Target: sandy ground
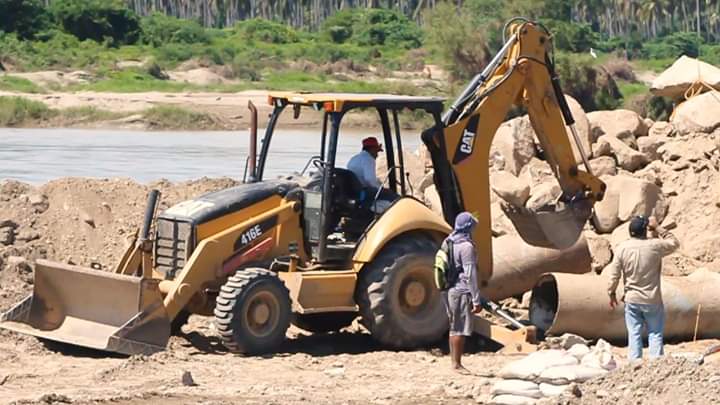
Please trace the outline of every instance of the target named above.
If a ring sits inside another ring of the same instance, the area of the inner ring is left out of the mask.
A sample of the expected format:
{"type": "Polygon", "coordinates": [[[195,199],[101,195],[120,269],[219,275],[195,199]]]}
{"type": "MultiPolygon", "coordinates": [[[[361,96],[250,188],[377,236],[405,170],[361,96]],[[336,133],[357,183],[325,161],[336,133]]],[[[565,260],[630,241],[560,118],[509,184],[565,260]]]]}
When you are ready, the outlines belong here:
{"type": "MultiPolygon", "coordinates": [[[[366,333],[356,330],[313,336],[292,328],[286,341],[277,354],[263,357],[245,357],[228,353],[219,344],[208,318],[192,317],[184,336],[172,338],[168,350],[151,356],[111,356],[98,352],[55,344],[43,344],[33,338],[12,336],[7,332],[0,332],[0,404],[72,403],[77,404],[111,403],[118,404],[227,404],[236,403],[259,404],[295,404],[311,402],[321,404],[447,404],[489,403],[491,386],[498,380],[495,376],[505,363],[519,359],[521,355],[508,355],[473,349],[463,362],[475,375],[461,375],[449,370],[449,357],[438,348],[404,352],[388,351],[376,346],[366,333]],[[185,373],[190,373],[194,385],[189,385],[185,373]]],[[[668,353],[698,352],[719,341],[714,340],[667,346],[668,353]]],[[[611,372],[604,381],[589,386],[585,393],[598,404],[595,392],[614,388],[611,372]]],[[[709,378],[720,373],[720,366],[715,358],[703,367],[705,390],[713,388],[709,378]]],[[[673,363],[663,366],[650,366],[657,371],[670,375],[680,373],[673,363]]],[[[624,382],[633,381],[633,371],[623,367],[618,372],[624,382]]],[[[614,348],[620,368],[625,365],[624,349],[614,348]]],[[[683,400],[676,391],[666,390],[663,403],[670,399],[683,400]]],[[[646,389],[661,381],[644,378],[646,389]]],[[[700,393],[699,386],[688,382],[700,393]]],[[[632,401],[623,403],[653,403],[632,401]]]]}

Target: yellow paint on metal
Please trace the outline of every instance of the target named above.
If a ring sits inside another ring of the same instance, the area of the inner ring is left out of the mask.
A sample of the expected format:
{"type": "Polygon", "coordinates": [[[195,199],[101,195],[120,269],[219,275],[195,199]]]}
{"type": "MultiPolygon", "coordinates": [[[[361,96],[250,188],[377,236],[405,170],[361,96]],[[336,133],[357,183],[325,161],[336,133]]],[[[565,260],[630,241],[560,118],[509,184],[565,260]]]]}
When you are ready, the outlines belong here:
{"type": "Polygon", "coordinates": [[[344,311],[357,311],[357,306],[353,298],[358,274],[352,270],[328,270],[326,271],[314,271],[282,272],[278,274],[290,292],[294,311],[302,314],[309,313],[344,311]]]}
{"type": "Polygon", "coordinates": [[[402,234],[413,231],[420,231],[425,232],[441,240],[451,231],[451,227],[440,217],[423,204],[412,198],[402,198],[390,207],[375,223],[367,232],[359,244],[352,260],[357,264],[353,267],[358,270],[366,263],[372,261],[377,254],[389,241],[402,234]]]}

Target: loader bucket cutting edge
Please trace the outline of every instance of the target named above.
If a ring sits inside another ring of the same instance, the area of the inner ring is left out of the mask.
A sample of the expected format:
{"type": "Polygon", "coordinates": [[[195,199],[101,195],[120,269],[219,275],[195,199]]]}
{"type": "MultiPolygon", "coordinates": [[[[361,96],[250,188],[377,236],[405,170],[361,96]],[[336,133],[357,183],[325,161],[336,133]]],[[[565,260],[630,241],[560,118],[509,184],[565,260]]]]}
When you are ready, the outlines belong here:
{"type": "Polygon", "coordinates": [[[165,349],[170,333],[170,323],[163,305],[163,298],[158,287],[158,280],[122,275],[42,260],[36,262],[33,293],[0,316],[0,328],[55,341],[101,350],[127,354],[150,354],[165,349]]]}

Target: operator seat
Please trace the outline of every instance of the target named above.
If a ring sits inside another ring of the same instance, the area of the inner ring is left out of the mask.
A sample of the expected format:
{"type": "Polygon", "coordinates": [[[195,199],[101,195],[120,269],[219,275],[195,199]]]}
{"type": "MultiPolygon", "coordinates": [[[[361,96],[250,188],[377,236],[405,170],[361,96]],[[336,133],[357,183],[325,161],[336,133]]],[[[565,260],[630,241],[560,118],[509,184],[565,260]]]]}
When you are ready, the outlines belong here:
{"type": "Polygon", "coordinates": [[[345,219],[341,225],[342,231],[353,236],[358,236],[363,233],[368,224],[373,220],[374,214],[368,207],[372,197],[352,171],[342,168],[333,168],[332,175],[332,183],[333,205],[331,213],[332,217],[332,224],[337,225],[343,218],[345,219]]]}

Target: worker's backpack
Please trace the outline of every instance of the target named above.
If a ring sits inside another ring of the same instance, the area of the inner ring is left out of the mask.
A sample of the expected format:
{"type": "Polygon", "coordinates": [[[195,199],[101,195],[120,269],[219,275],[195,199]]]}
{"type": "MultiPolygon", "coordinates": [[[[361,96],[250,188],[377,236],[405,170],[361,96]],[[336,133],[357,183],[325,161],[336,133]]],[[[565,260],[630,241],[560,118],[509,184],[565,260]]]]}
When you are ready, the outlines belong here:
{"type": "Polygon", "coordinates": [[[437,288],[444,291],[455,285],[457,281],[459,273],[456,269],[454,257],[454,244],[448,237],[442,244],[435,257],[434,274],[435,283],[437,288]]]}

